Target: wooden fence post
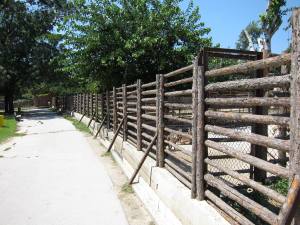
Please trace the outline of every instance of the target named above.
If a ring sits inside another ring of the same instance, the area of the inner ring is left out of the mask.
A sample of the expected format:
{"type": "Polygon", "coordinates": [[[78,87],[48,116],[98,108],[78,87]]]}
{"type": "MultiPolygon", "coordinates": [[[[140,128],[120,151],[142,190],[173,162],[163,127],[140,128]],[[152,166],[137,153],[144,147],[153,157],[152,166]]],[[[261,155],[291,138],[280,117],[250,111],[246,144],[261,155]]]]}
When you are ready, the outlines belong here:
{"type": "Polygon", "coordinates": [[[192,170],[191,189],[191,198],[196,198],[197,196],[196,174],[197,151],[197,120],[198,100],[197,101],[198,95],[197,84],[198,76],[198,57],[194,58],[193,68],[192,95],[192,170]]]}
{"type": "Polygon", "coordinates": [[[157,123],[157,164],[160,167],[164,167],[164,118],[164,78],[163,74],[160,74],[156,76],[157,85],[157,90],[156,105],[157,109],[156,113],[157,123]]]}
{"type": "Polygon", "coordinates": [[[123,129],[123,141],[127,141],[127,91],[126,84],[123,84],[122,88],[123,92],[123,116],[124,120],[123,129]]]}
{"type": "Polygon", "coordinates": [[[204,160],[207,154],[207,148],[204,143],[205,141],[206,136],[205,127],[205,115],[204,117],[205,111],[205,80],[204,67],[202,66],[198,66],[198,75],[197,84],[198,96],[197,125],[197,170],[196,174],[197,192],[197,199],[200,200],[204,200],[205,184],[204,176],[205,174],[205,165],[204,160]]]}
{"type": "Polygon", "coordinates": [[[103,91],[100,95],[100,100],[101,114],[101,119],[105,118],[104,117],[104,96],[103,91]]]}
{"type": "Polygon", "coordinates": [[[117,104],[116,93],[116,89],[117,88],[113,87],[113,131],[115,134],[117,127],[117,104]]]}
{"type": "MultiPolygon", "coordinates": [[[[296,175],[300,175],[300,8],[293,9],[292,22],[292,45],[291,68],[291,73],[292,77],[291,84],[291,97],[290,130],[290,159],[291,167],[290,165],[291,175],[291,179],[296,175]]],[[[295,213],[294,222],[295,225],[300,225],[300,205],[298,201],[298,206],[295,213]]]]}
{"type": "Polygon", "coordinates": [[[96,93],[95,96],[95,113],[96,121],[99,117],[99,107],[98,109],[99,105],[98,99],[99,101],[98,96],[99,98],[98,93],[96,93]]]}
{"type": "Polygon", "coordinates": [[[111,129],[110,128],[110,115],[109,100],[109,90],[106,90],[106,110],[107,118],[106,116],[107,122],[106,120],[107,130],[111,129]]]}
{"type": "MultiPolygon", "coordinates": [[[[258,158],[266,161],[267,159],[267,148],[263,146],[252,144],[251,145],[251,155],[253,155],[258,158]]],[[[268,126],[264,124],[256,124],[251,127],[251,133],[253,133],[261,135],[268,136],[268,126]]],[[[253,176],[254,180],[260,182],[264,182],[266,178],[266,171],[260,169],[255,167],[252,167],[253,171],[253,176]]],[[[266,108],[262,106],[258,106],[254,108],[252,108],[253,114],[259,115],[263,115],[268,114],[268,112],[266,108]]],[[[263,70],[258,70],[256,74],[256,78],[261,78],[267,76],[268,72],[266,69],[261,69],[263,70]]],[[[265,95],[265,91],[260,89],[255,91],[255,97],[264,97],[265,95]]],[[[266,52],[262,54],[259,52],[257,56],[259,60],[260,59],[267,58],[267,56],[266,52]]]]}
{"type": "Polygon", "coordinates": [[[136,106],[137,114],[136,113],[137,117],[137,150],[140,151],[142,150],[142,135],[141,137],[142,129],[141,112],[141,81],[139,78],[137,81],[136,93],[137,91],[137,102],[136,106]]]}

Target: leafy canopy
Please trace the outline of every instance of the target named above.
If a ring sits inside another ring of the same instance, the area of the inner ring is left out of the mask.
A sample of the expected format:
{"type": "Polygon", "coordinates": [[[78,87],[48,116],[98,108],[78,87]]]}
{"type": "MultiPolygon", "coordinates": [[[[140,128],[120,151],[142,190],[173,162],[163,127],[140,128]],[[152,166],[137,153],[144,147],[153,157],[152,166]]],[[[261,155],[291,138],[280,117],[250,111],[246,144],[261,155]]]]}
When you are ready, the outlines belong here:
{"type": "Polygon", "coordinates": [[[60,32],[64,33],[64,44],[66,49],[61,62],[61,67],[63,71],[69,73],[78,82],[79,86],[84,86],[92,90],[119,85],[122,83],[132,83],[138,78],[142,78],[144,82],[155,80],[155,74],[162,73],[184,66],[191,61],[201,47],[211,45],[211,39],[208,35],[210,31],[200,20],[199,8],[190,3],[186,10],[183,11],[180,7],[181,0],[96,0],[87,2],[81,1],[75,1],[77,12],[66,18],[64,23],[60,28],[60,32]]]}

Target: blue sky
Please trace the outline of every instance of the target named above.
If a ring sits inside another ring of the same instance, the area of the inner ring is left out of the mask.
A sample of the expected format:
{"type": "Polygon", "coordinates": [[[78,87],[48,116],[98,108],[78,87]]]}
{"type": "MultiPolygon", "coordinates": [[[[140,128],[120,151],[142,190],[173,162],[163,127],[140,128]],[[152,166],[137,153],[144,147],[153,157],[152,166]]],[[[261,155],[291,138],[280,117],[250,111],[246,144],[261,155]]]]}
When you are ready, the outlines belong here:
{"type": "MultiPolygon", "coordinates": [[[[230,48],[234,48],[239,35],[242,29],[244,29],[250,21],[258,19],[260,13],[264,12],[267,6],[267,0],[194,0],[194,4],[200,6],[201,21],[205,22],[206,26],[212,29],[210,34],[212,37],[215,44],[220,42],[221,47],[230,48]]],[[[285,26],[286,28],[288,16],[285,16],[283,23],[279,29],[273,37],[272,42],[272,52],[276,53],[280,53],[288,47],[288,40],[291,35],[291,31],[285,31],[284,28],[285,26]]],[[[300,6],[300,0],[287,0],[287,7],[300,6]]],[[[184,9],[190,1],[185,0],[182,5],[184,9]]]]}

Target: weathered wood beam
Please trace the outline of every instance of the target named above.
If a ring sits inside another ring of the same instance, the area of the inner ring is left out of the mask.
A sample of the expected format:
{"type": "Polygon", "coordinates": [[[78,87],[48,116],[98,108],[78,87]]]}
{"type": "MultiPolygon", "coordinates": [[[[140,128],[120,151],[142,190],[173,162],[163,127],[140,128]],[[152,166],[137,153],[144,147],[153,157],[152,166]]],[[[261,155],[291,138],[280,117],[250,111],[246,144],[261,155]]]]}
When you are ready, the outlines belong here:
{"type": "Polygon", "coordinates": [[[271,89],[277,87],[282,87],[284,88],[289,87],[290,83],[291,75],[283,75],[283,76],[261,77],[262,78],[245,79],[232,81],[218,82],[213,83],[209,84],[205,87],[205,91],[226,91],[239,90],[243,91],[257,89],[271,89]]]}
{"type": "Polygon", "coordinates": [[[223,135],[242,141],[246,141],[253,144],[260,145],[266,147],[273,148],[284,151],[289,151],[290,145],[290,144],[289,140],[282,140],[273,138],[251,133],[248,133],[231,129],[210,125],[206,125],[205,127],[205,131],[223,135]]]}
{"type": "Polygon", "coordinates": [[[249,164],[278,176],[286,178],[289,177],[289,170],[285,168],[278,165],[274,164],[268,162],[253,156],[242,152],[237,149],[231,148],[227,146],[208,140],[206,140],[205,143],[206,146],[222,152],[238,159],[249,164]]]}
{"type": "Polygon", "coordinates": [[[287,64],[291,61],[291,55],[292,54],[288,53],[287,54],[283,54],[279,56],[269,58],[255,61],[248,62],[237,65],[227,67],[219,69],[210,70],[205,73],[205,76],[210,77],[214,77],[233,74],[246,73],[257,70],[272,67],[278,67],[282,65],[287,64]]]}

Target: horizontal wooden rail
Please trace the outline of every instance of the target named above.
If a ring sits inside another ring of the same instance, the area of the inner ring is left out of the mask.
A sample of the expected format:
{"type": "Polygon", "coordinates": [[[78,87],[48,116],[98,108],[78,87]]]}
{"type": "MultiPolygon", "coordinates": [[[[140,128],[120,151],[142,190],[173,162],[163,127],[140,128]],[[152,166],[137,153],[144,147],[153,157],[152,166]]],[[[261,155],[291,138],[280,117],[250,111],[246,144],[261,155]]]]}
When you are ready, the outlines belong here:
{"type": "Polygon", "coordinates": [[[252,200],[226,184],[226,183],[219,179],[211,175],[207,174],[204,177],[204,178],[208,184],[216,188],[221,191],[221,193],[236,202],[256,215],[265,221],[271,224],[275,224],[276,222],[277,215],[272,212],[268,209],[264,207],[252,200]]]}
{"type": "Polygon", "coordinates": [[[154,98],[142,98],[141,101],[144,102],[155,102],[156,100],[155,96],[154,98]]]}
{"type": "Polygon", "coordinates": [[[216,134],[224,135],[237,140],[244,141],[254,144],[259,145],[266,147],[273,148],[283,151],[288,152],[289,150],[290,145],[288,140],[282,140],[264,136],[252,133],[248,133],[231,129],[217,126],[210,125],[206,125],[205,127],[205,131],[210,132],[212,132],[216,134]]]}
{"type": "Polygon", "coordinates": [[[164,87],[170,87],[175,86],[181,84],[190,83],[194,80],[193,79],[192,77],[187,77],[189,78],[186,78],[179,80],[171,82],[169,82],[164,84],[164,87]]]}
{"type": "Polygon", "coordinates": [[[151,87],[156,85],[156,82],[149,82],[151,83],[142,84],[142,88],[144,88],[151,87]]]}
{"type": "Polygon", "coordinates": [[[192,94],[192,90],[190,89],[186,90],[176,91],[170,92],[166,92],[165,91],[164,96],[179,96],[190,95],[192,94]]]}
{"type": "Polygon", "coordinates": [[[211,166],[212,166],[236,179],[248,185],[254,189],[261,192],[263,194],[278,202],[282,204],[285,202],[286,198],[281,194],[257,182],[249,178],[244,176],[237,172],[233,170],[228,167],[224,166],[217,162],[210,159],[206,158],[204,162],[211,166]]]}
{"type": "Polygon", "coordinates": [[[208,190],[206,190],[204,194],[205,194],[205,196],[217,206],[223,211],[227,214],[239,224],[244,225],[256,225],[253,223],[237,211],[231,207],[220,198],[218,197],[210,191],[208,190]]]}
{"type": "Polygon", "coordinates": [[[156,118],[158,117],[145,114],[142,114],[141,116],[142,118],[151,120],[155,121],[158,119],[156,118]]]}
{"type": "Polygon", "coordinates": [[[248,62],[237,65],[225,67],[225,68],[211,70],[206,72],[205,76],[209,77],[213,77],[226,75],[244,73],[248,73],[252,71],[269,68],[270,67],[279,67],[282,65],[289,63],[291,60],[291,55],[292,54],[288,53],[282,55],[265,59],[253,61],[248,62]]]}
{"type": "Polygon", "coordinates": [[[208,140],[206,140],[205,143],[206,146],[211,148],[222,152],[238,159],[263,170],[282,177],[287,178],[289,177],[289,170],[285,168],[275,164],[270,163],[266,161],[250,155],[242,152],[239,150],[220,144],[219,143],[208,140]]]}
{"type": "Polygon", "coordinates": [[[175,103],[165,103],[165,104],[164,106],[168,108],[172,108],[185,109],[190,109],[192,108],[192,104],[175,103]]]}
{"type": "Polygon", "coordinates": [[[163,129],[167,132],[179,135],[187,138],[192,139],[192,135],[190,135],[190,134],[179,131],[166,127],[163,129]]]}
{"type": "Polygon", "coordinates": [[[164,118],[170,120],[171,120],[182,123],[192,124],[192,120],[190,119],[186,119],[177,117],[170,115],[164,115],[164,118]]]}
{"type": "Polygon", "coordinates": [[[286,97],[238,97],[234,98],[206,98],[204,102],[210,106],[216,106],[220,108],[224,106],[237,107],[243,107],[268,106],[278,106],[289,107],[290,105],[290,98],[286,97]]]}
{"type": "Polygon", "coordinates": [[[142,91],[142,95],[156,95],[156,92],[158,91],[154,90],[148,90],[146,91],[142,91]]]}
{"type": "Polygon", "coordinates": [[[155,129],[157,128],[146,124],[142,124],[142,128],[144,128],[150,131],[152,131],[156,132],[157,129],[155,129]]]}
{"type": "Polygon", "coordinates": [[[271,125],[271,124],[275,125],[288,126],[291,118],[287,117],[274,116],[266,115],[259,115],[244,113],[225,112],[221,112],[209,110],[205,112],[205,116],[210,118],[223,120],[227,120],[237,122],[248,122],[253,123],[266,124],[271,125]]]}
{"type": "Polygon", "coordinates": [[[212,83],[205,86],[205,91],[226,91],[239,90],[246,91],[244,90],[263,89],[271,89],[277,87],[289,87],[290,83],[291,76],[289,75],[282,75],[284,76],[265,77],[261,78],[249,79],[245,79],[232,81],[218,82],[212,83]]]}
{"type": "Polygon", "coordinates": [[[163,75],[165,76],[163,77],[167,78],[172,77],[179,74],[184,73],[188,71],[191,71],[193,68],[193,64],[188,66],[187,66],[176,70],[168,73],[163,75]]]}

